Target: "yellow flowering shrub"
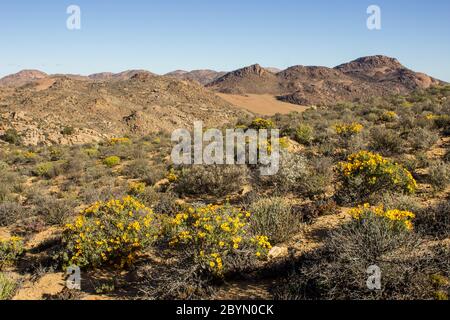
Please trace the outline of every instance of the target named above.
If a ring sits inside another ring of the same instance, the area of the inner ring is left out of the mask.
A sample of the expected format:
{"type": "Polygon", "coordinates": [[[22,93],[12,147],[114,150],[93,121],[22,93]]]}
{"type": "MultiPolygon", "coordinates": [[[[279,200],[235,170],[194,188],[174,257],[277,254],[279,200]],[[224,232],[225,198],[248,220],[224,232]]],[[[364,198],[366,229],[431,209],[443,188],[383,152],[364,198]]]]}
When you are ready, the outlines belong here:
{"type": "Polygon", "coordinates": [[[409,231],[413,229],[413,225],[412,221],[415,217],[415,214],[409,211],[405,211],[396,209],[392,210],[384,210],[383,206],[372,207],[368,204],[364,204],[364,205],[357,208],[351,209],[349,213],[354,219],[359,220],[369,219],[372,217],[377,217],[382,218],[387,220],[392,224],[394,228],[404,228],[409,231]]]}
{"type": "Polygon", "coordinates": [[[169,169],[171,170],[167,173],[166,177],[170,183],[176,182],[178,179],[178,175],[177,177],[175,170],[173,169],[169,169]]]}
{"type": "Polygon", "coordinates": [[[109,140],[109,144],[112,145],[129,144],[131,144],[131,140],[129,138],[121,137],[119,138],[113,138],[109,140]]]}
{"type": "Polygon", "coordinates": [[[107,264],[113,265],[118,268],[132,265],[139,253],[155,241],[160,229],[153,211],[132,197],[128,196],[118,200],[111,200],[107,202],[98,202],[86,209],[77,217],[73,223],[67,225],[64,234],[64,239],[67,249],[65,260],[71,265],[76,265],[80,267],[98,267],[107,264]]]}
{"type": "Polygon", "coordinates": [[[401,191],[407,193],[414,193],[416,189],[417,184],[411,173],[400,165],[388,159],[384,158],[380,155],[366,151],[361,152],[351,155],[346,162],[340,162],[337,166],[338,175],[343,185],[344,189],[352,189],[363,196],[368,196],[375,192],[382,190],[386,190],[401,191]]]}
{"type": "Polygon", "coordinates": [[[364,126],[358,123],[352,123],[350,124],[336,124],[334,127],[335,131],[339,136],[344,138],[348,138],[359,133],[363,130],[364,126]]]}
{"type": "Polygon", "coordinates": [[[116,166],[120,164],[121,160],[118,156],[112,156],[105,158],[103,161],[103,163],[107,166],[111,168],[116,166]]]}
{"type": "Polygon", "coordinates": [[[242,253],[244,249],[251,249],[253,257],[262,259],[266,257],[271,246],[266,236],[259,236],[253,237],[248,233],[250,213],[231,206],[227,204],[223,206],[215,205],[210,205],[198,208],[189,208],[175,216],[171,222],[172,233],[170,244],[173,247],[188,247],[194,250],[195,258],[198,263],[206,270],[216,276],[222,276],[227,270],[227,258],[233,255],[238,255],[242,253]]]}
{"type": "Polygon", "coordinates": [[[128,192],[129,194],[137,196],[142,194],[144,193],[146,188],[146,184],[142,182],[129,182],[128,187],[128,192]]]}
{"type": "Polygon", "coordinates": [[[29,151],[28,152],[24,152],[23,155],[25,159],[30,160],[35,159],[37,156],[37,154],[33,152],[29,151]]]}
{"type": "Polygon", "coordinates": [[[271,129],[275,127],[275,125],[273,121],[268,119],[257,118],[253,120],[250,126],[251,129],[257,129],[255,130],[266,129],[271,129]]]}
{"type": "Polygon", "coordinates": [[[385,111],[381,117],[381,119],[384,121],[393,121],[397,119],[398,119],[398,114],[393,111],[385,111]]]}
{"type": "Polygon", "coordinates": [[[21,237],[13,237],[6,240],[0,240],[0,271],[4,267],[10,266],[23,254],[24,250],[24,243],[21,237]]]}

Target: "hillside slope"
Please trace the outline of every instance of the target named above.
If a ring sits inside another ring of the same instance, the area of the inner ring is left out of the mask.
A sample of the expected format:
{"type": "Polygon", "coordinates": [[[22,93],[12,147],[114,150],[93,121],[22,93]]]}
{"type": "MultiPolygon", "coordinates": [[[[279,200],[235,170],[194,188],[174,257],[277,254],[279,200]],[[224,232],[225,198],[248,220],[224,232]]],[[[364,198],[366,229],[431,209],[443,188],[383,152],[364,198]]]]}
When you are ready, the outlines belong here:
{"type": "Polygon", "coordinates": [[[138,73],[127,80],[109,81],[105,82],[76,80],[68,77],[55,78],[43,88],[40,82],[30,84],[16,89],[0,88],[0,135],[10,128],[17,130],[26,144],[51,144],[56,143],[71,144],[95,141],[108,137],[130,134],[145,134],[158,131],[171,131],[177,128],[191,128],[194,120],[203,120],[206,126],[219,126],[229,121],[233,121],[241,112],[198,84],[151,75],[147,73],[138,73]],[[69,135],[61,134],[65,127],[73,128],[74,133],[69,135]]]}

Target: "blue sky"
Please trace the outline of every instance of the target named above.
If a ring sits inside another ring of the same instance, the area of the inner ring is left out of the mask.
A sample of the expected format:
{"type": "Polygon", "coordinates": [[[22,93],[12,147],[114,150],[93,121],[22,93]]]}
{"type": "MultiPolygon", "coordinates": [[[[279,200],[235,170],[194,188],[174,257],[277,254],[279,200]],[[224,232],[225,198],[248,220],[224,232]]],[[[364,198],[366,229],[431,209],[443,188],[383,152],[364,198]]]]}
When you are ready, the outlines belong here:
{"type": "Polygon", "coordinates": [[[0,1],[0,76],[26,69],[39,69],[49,73],[69,73],[86,74],[105,71],[117,72],[134,68],[145,69],[158,73],[163,73],[177,69],[192,69],[207,68],[226,71],[255,63],[282,68],[296,64],[333,66],[367,55],[382,54],[395,57],[408,67],[450,81],[450,1],[446,0],[316,0],[312,1],[292,0],[116,0],[37,0],[0,1]],[[382,16],[382,31],[369,31],[366,26],[367,7],[372,4],[380,5],[382,16]],[[71,3],[81,7],[82,30],[70,31],[66,28],[67,13],[66,9],[71,3]]]}

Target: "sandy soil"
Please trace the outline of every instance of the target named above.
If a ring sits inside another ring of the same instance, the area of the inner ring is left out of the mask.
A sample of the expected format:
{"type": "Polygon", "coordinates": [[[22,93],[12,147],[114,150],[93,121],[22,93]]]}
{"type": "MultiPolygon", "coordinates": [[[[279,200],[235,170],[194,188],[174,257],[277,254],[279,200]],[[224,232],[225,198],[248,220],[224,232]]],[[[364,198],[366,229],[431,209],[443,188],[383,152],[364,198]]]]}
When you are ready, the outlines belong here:
{"type": "Polygon", "coordinates": [[[232,104],[240,108],[245,109],[257,114],[270,116],[276,114],[276,113],[285,114],[295,111],[302,112],[308,108],[306,107],[283,102],[278,100],[273,96],[268,94],[260,95],[255,94],[237,95],[229,94],[217,93],[218,96],[232,104]]]}

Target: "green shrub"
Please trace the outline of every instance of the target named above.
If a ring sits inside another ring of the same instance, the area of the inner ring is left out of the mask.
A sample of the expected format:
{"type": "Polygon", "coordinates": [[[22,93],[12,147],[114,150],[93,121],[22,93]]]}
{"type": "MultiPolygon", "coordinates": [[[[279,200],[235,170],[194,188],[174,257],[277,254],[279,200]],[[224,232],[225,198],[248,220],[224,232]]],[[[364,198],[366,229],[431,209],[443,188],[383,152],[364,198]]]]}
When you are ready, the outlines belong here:
{"type": "Polygon", "coordinates": [[[277,244],[289,239],[291,235],[300,230],[300,219],[293,213],[292,206],[287,200],[279,197],[271,197],[269,198],[262,198],[257,200],[251,204],[248,210],[252,213],[250,223],[253,234],[263,234],[269,236],[269,241],[273,244],[277,244]]]}
{"type": "Polygon", "coordinates": [[[13,297],[16,290],[17,286],[16,282],[11,279],[5,274],[0,272],[0,301],[4,300],[8,300],[12,298],[13,297]]]}
{"type": "Polygon", "coordinates": [[[415,150],[429,150],[439,139],[439,135],[427,129],[416,127],[410,133],[408,137],[409,143],[411,147],[415,150]]]}
{"type": "Polygon", "coordinates": [[[37,214],[41,216],[44,222],[48,225],[55,225],[59,226],[64,224],[67,220],[74,212],[77,205],[76,201],[68,199],[57,199],[51,196],[46,196],[40,195],[30,201],[36,208],[35,210],[37,214]]]}
{"type": "Polygon", "coordinates": [[[120,164],[121,160],[118,156],[109,156],[103,160],[103,163],[107,166],[111,168],[116,166],[120,164]]]}
{"type": "Polygon", "coordinates": [[[435,205],[429,206],[419,211],[417,215],[416,223],[418,231],[419,232],[424,235],[434,237],[440,239],[445,239],[450,237],[450,203],[447,199],[447,201],[443,201],[435,205]]]}
{"type": "Polygon", "coordinates": [[[151,165],[148,160],[144,159],[138,159],[132,161],[126,165],[122,171],[123,174],[131,178],[135,179],[139,179],[143,181],[148,185],[153,185],[164,178],[165,170],[164,166],[151,165]]]}
{"type": "Polygon", "coordinates": [[[435,191],[441,191],[443,190],[449,185],[450,181],[450,168],[448,164],[443,162],[438,161],[431,164],[429,168],[429,172],[427,178],[427,180],[432,186],[435,191]]]}
{"type": "Polygon", "coordinates": [[[371,130],[371,136],[370,149],[374,151],[382,153],[384,155],[388,156],[404,152],[404,142],[396,132],[385,128],[380,128],[378,127],[371,130]]]}
{"type": "Polygon", "coordinates": [[[84,151],[88,156],[92,158],[96,158],[98,157],[100,153],[98,149],[94,147],[90,147],[92,148],[88,148],[84,149],[84,151]]]}
{"type": "Polygon", "coordinates": [[[380,198],[380,202],[386,209],[391,210],[396,209],[413,212],[415,213],[419,212],[422,208],[422,206],[418,200],[418,199],[410,195],[394,193],[390,192],[385,192],[380,198]]]}
{"type": "Polygon", "coordinates": [[[59,168],[52,162],[45,162],[47,163],[43,163],[36,165],[36,166],[32,171],[32,173],[36,176],[45,178],[50,179],[55,177],[59,175],[59,168]]]}
{"type": "Polygon", "coordinates": [[[280,153],[280,157],[279,170],[275,175],[267,177],[259,177],[264,182],[266,181],[270,184],[274,185],[278,190],[283,192],[290,191],[297,191],[300,183],[309,175],[307,159],[303,155],[296,153],[291,153],[287,151],[283,151],[280,153]]]}
{"type": "Polygon", "coordinates": [[[22,139],[18,133],[15,129],[8,129],[4,134],[0,136],[0,139],[11,144],[18,145],[20,145],[22,141],[22,139]]]}
{"type": "Polygon", "coordinates": [[[333,164],[333,159],[324,157],[320,158],[314,157],[308,161],[308,169],[304,177],[298,181],[297,186],[297,192],[301,195],[312,199],[325,196],[325,195],[329,189],[333,179],[333,174],[332,170],[333,164]]]}
{"type": "Polygon", "coordinates": [[[0,226],[3,226],[2,227],[11,225],[20,220],[27,217],[27,210],[17,203],[17,202],[6,201],[4,202],[0,202],[0,226]]]}
{"type": "Polygon", "coordinates": [[[354,219],[344,224],[331,233],[326,239],[323,249],[304,255],[296,266],[294,272],[273,289],[275,299],[290,300],[391,300],[418,299],[434,299],[435,288],[430,280],[431,275],[442,270],[441,263],[436,261],[444,261],[441,253],[435,252],[427,254],[418,251],[420,242],[416,234],[404,228],[393,228],[391,220],[374,215],[366,216],[364,220],[354,219]],[[378,266],[382,273],[380,290],[368,290],[367,285],[368,275],[367,271],[370,266],[378,266]]]}
{"type": "Polygon", "coordinates": [[[312,141],[314,138],[314,133],[313,128],[308,125],[302,124],[297,127],[295,134],[295,140],[300,143],[304,145],[310,145],[312,141]]]}
{"type": "Polygon", "coordinates": [[[0,240],[0,270],[6,267],[13,265],[19,258],[24,252],[24,244],[22,239],[18,237],[13,237],[6,240],[0,240]]]}
{"type": "Polygon", "coordinates": [[[74,134],[75,130],[73,127],[68,126],[64,127],[61,131],[61,134],[65,136],[69,136],[74,134]]]}
{"type": "Polygon", "coordinates": [[[248,170],[246,166],[241,165],[213,165],[209,166],[199,165],[192,165],[194,166],[182,168],[178,174],[176,174],[176,179],[174,183],[174,187],[176,192],[182,195],[200,195],[223,196],[236,192],[241,191],[247,180],[248,170]]]}

